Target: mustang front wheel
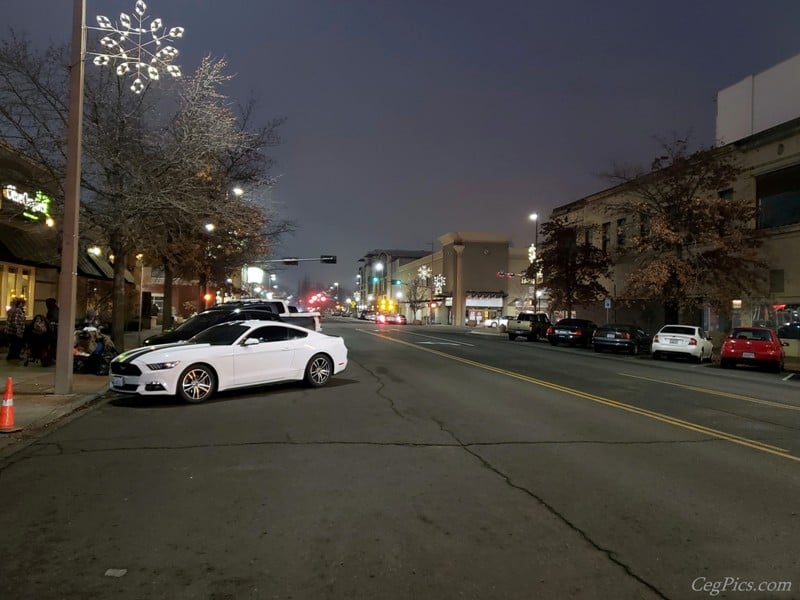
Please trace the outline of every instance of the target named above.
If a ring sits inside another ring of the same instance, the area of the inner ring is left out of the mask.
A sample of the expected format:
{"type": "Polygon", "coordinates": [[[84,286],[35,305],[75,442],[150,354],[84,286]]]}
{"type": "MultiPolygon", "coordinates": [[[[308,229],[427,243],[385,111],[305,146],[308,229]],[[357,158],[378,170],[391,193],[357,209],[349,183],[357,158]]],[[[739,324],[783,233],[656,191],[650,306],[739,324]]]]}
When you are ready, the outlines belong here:
{"type": "Polygon", "coordinates": [[[185,401],[191,403],[199,403],[204,401],[211,397],[216,390],[216,377],[212,370],[206,365],[190,365],[181,375],[179,379],[177,392],[179,397],[185,401]]]}
{"type": "Polygon", "coordinates": [[[333,372],[333,365],[331,359],[324,355],[319,354],[312,357],[307,365],[305,375],[305,380],[307,384],[313,387],[320,387],[325,385],[329,380],[333,372]]]}

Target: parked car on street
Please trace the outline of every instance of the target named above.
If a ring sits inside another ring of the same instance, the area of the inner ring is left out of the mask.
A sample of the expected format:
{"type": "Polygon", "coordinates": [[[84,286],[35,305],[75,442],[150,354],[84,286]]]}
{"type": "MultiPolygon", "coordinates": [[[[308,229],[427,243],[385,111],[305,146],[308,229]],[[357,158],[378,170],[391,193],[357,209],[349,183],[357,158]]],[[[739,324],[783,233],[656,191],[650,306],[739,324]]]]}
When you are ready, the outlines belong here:
{"type": "Polygon", "coordinates": [[[503,315],[505,316],[500,316],[489,318],[483,321],[483,325],[487,327],[494,328],[498,328],[498,326],[502,330],[507,327],[509,320],[514,320],[516,317],[513,315],[503,315]]]}
{"type": "Polygon", "coordinates": [[[146,396],[153,395],[176,395],[187,402],[196,403],[206,400],[219,391],[278,382],[304,380],[310,387],[324,386],[332,376],[344,370],[347,365],[347,349],[341,337],[331,336],[294,325],[277,321],[248,320],[221,323],[203,331],[187,341],[173,344],[139,348],[124,352],[113,359],[110,366],[110,389],[116,392],[146,396]]]}
{"type": "Polygon", "coordinates": [[[725,339],[720,354],[720,367],[725,368],[734,367],[738,364],[754,365],[764,367],[779,373],[783,370],[785,357],[784,346],[788,346],[789,342],[781,342],[776,332],[771,329],[758,327],[739,327],[733,329],[725,339]]]}
{"type": "Polygon", "coordinates": [[[400,314],[378,314],[377,317],[376,322],[380,323],[389,324],[407,324],[407,320],[405,316],[400,314]]]}
{"type": "Polygon", "coordinates": [[[280,321],[282,317],[267,308],[259,308],[256,304],[246,307],[234,306],[218,308],[212,308],[190,317],[172,329],[149,336],[142,341],[145,346],[172,343],[187,340],[212,326],[226,321],[243,320],[257,320],[280,321]]]}
{"type": "Polygon", "coordinates": [[[700,327],[687,325],[669,324],[662,327],[653,338],[651,346],[652,358],[657,359],[663,356],[672,357],[682,357],[701,363],[705,360],[711,360],[713,352],[713,345],[710,335],[700,327]]]}
{"type": "Polygon", "coordinates": [[[595,352],[600,352],[607,350],[615,352],[622,351],[633,355],[649,352],[652,341],[652,337],[639,326],[630,324],[604,324],[595,330],[592,340],[592,344],[595,352]]]}
{"type": "Polygon", "coordinates": [[[778,337],[784,339],[800,339],[800,322],[793,322],[782,326],[778,328],[777,333],[778,337]]]}
{"type": "Polygon", "coordinates": [[[577,345],[581,345],[585,347],[589,346],[597,326],[593,321],[584,319],[565,318],[558,321],[547,328],[546,335],[550,344],[554,346],[560,343],[565,343],[571,346],[577,345]]]}
{"type": "Polygon", "coordinates": [[[372,321],[376,321],[377,315],[375,311],[366,310],[362,310],[358,318],[362,320],[372,321]]]}
{"type": "Polygon", "coordinates": [[[549,316],[545,313],[520,313],[512,320],[508,321],[506,327],[509,340],[513,341],[519,336],[523,336],[530,341],[536,341],[545,336],[547,329],[551,324],[549,316]]]}

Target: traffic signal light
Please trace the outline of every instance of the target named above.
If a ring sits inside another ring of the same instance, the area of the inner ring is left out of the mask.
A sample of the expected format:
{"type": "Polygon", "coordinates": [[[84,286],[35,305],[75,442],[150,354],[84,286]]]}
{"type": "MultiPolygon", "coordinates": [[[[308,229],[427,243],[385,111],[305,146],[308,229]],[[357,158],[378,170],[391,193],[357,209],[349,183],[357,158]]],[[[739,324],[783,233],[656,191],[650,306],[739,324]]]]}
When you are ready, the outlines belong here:
{"type": "Polygon", "coordinates": [[[320,257],[320,261],[321,263],[330,264],[335,264],[337,263],[337,259],[336,255],[321,255],[320,257]]]}

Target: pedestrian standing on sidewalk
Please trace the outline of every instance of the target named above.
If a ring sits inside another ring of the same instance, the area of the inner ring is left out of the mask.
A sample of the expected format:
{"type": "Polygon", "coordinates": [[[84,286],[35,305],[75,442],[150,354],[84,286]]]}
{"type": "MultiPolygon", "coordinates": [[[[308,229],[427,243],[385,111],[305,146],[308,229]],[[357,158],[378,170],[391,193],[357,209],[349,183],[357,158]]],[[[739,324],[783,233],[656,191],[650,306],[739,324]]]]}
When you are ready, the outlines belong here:
{"type": "Polygon", "coordinates": [[[26,320],[25,309],[25,300],[20,297],[12,301],[12,306],[7,312],[7,318],[5,332],[9,339],[9,348],[7,360],[17,360],[21,359],[21,354],[24,344],[24,337],[26,320]]]}
{"type": "Polygon", "coordinates": [[[59,309],[56,298],[49,297],[45,300],[45,304],[47,309],[46,315],[46,319],[49,324],[54,330],[58,322],[59,318],[59,309]]]}

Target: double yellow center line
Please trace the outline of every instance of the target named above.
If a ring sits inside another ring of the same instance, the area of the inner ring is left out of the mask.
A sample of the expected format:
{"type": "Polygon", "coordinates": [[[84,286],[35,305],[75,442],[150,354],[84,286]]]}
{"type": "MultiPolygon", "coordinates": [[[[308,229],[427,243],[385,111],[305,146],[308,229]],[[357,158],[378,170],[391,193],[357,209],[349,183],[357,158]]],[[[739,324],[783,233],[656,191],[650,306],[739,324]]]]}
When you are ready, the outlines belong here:
{"type": "MultiPolygon", "coordinates": [[[[557,384],[451,354],[367,330],[359,329],[358,331],[395,343],[488,371],[537,385],[545,388],[646,417],[681,428],[781,457],[800,463],[800,457],[792,455],[789,450],[680,419],[671,416],[557,384]]],[[[687,389],[753,401],[769,405],[775,405],[796,410],[796,408],[742,396],[677,384],[687,389]]]]}

